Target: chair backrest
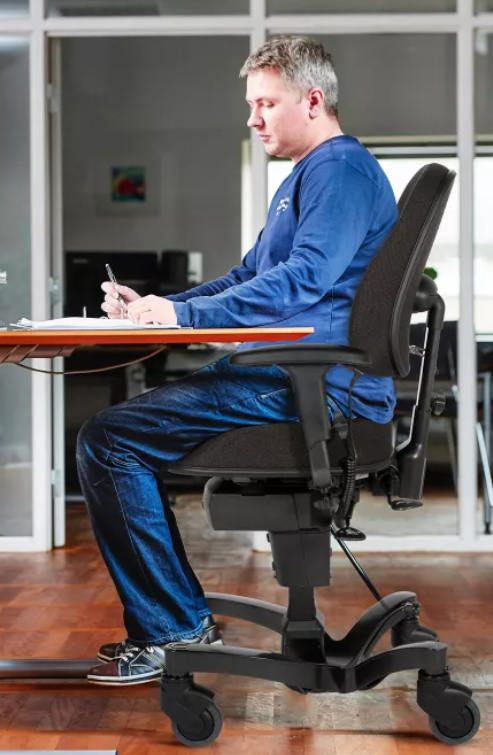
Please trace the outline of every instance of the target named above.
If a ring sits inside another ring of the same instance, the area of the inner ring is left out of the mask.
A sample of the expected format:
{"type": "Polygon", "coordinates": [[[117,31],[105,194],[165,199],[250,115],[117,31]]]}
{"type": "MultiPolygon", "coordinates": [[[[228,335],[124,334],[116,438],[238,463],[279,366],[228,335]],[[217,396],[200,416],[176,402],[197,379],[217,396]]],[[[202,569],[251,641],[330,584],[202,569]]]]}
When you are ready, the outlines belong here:
{"type": "Polygon", "coordinates": [[[438,163],[431,163],[420,169],[408,183],[398,203],[399,217],[396,224],[367,268],[357,289],[352,309],[349,327],[349,346],[362,349],[372,356],[371,366],[364,369],[365,373],[377,376],[404,377],[409,373],[409,337],[411,318],[417,292],[456,174],[438,163]]]}

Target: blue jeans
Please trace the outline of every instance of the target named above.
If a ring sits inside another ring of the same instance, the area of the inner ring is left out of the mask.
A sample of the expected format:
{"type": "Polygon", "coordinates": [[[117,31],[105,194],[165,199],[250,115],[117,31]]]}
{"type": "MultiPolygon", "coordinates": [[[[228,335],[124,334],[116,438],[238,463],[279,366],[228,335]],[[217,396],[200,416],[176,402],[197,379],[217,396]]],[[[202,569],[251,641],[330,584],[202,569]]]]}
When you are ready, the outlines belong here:
{"type": "Polygon", "coordinates": [[[188,560],[162,478],[162,471],[208,438],[238,427],[299,419],[289,376],[279,367],[240,367],[231,365],[227,356],[191,374],[102,411],[85,424],[79,433],[77,449],[78,474],[97,542],[124,607],[124,623],[129,638],[138,644],[160,644],[191,637],[201,631],[201,618],[211,613],[201,586],[188,560]]]}

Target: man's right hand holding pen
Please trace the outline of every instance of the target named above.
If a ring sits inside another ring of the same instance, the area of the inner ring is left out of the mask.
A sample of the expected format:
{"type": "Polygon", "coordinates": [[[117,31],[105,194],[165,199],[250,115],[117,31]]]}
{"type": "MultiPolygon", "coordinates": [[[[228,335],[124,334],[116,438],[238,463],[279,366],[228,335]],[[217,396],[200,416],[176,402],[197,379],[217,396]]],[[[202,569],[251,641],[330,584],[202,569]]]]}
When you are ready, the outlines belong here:
{"type": "Polygon", "coordinates": [[[101,288],[105,293],[104,303],[100,306],[110,319],[119,319],[128,317],[128,305],[132,302],[142,298],[141,296],[132,289],[124,285],[116,284],[116,285],[109,281],[102,282],[101,288]],[[119,298],[119,294],[123,299],[123,314],[121,304],[119,298]]]}

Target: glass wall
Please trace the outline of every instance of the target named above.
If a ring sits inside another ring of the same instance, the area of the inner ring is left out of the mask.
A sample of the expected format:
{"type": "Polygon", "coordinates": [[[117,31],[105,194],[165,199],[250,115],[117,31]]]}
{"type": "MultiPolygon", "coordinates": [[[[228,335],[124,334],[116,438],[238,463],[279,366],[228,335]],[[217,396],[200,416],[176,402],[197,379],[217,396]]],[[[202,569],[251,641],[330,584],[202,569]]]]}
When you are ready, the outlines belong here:
{"type": "Polygon", "coordinates": [[[18,17],[27,15],[29,12],[29,0],[0,0],[0,18],[18,17]]]}
{"type": "Polygon", "coordinates": [[[456,10],[456,0],[302,0],[267,0],[268,13],[272,15],[277,14],[335,13],[339,14],[358,13],[423,13],[452,12],[456,10]]]}
{"type": "MultiPolygon", "coordinates": [[[[28,42],[19,38],[0,37],[0,216],[0,270],[7,272],[7,285],[0,286],[0,316],[7,324],[16,321],[21,317],[30,317],[31,295],[30,181],[29,78],[29,51],[28,42]]],[[[2,364],[0,372],[0,536],[28,536],[32,534],[31,447],[32,418],[31,413],[31,374],[15,365],[2,364]]]]}
{"type": "MultiPolygon", "coordinates": [[[[81,278],[73,274],[74,264],[86,259],[88,265],[106,252],[160,257],[164,250],[192,252],[188,264],[200,263],[189,283],[211,280],[224,274],[241,259],[242,220],[241,215],[242,141],[249,138],[244,81],[239,79],[239,71],[250,50],[248,37],[178,37],[150,38],[102,38],[62,40],[63,183],[63,221],[66,262],[65,300],[68,306],[81,295],[81,278]],[[116,169],[133,176],[138,168],[149,200],[146,204],[114,201],[111,179],[116,169]]],[[[84,420],[111,401],[111,388],[98,375],[66,380],[67,454],[67,483],[71,494],[78,485],[73,462],[76,434],[84,420]],[[94,390],[81,393],[83,379],[89,385],[100,384],[99,398],[94,390]]],[[[164,267],[144,284],[150,288],[139,293],[167,293],[164,267]]],[[[100,315],[101,294],[98,282],[87,294],[88,315],[100,315]]],[[[114,273],[118,278],[125,262],[115,260],[114,273]]]]}
{"type": "Polygon", "coordinates": [[[179,15],[219,15],[223,14],[234,15],[249,13],[249,0],[48,0],[49,16],[75,17],[90,16],[156,16],[179,15]]]}
{"type": "MultiPolygon", "coordinates": [[[[340,123],[343,131],[357,137],[374,152],[388,176],[397,199],[413,175],[426,163],[437,161],[458,172],[458,160],[454,156],[456,137],[456,59],[454,35],[442,34],[371,34],[373,35],[318,36],[333,58],[339,82],[340,123]],[[424,145],[419,148],[409,146],[412,142],[424,145]]],[[[454,483],[456,452],[450,420],[433,421],[429,447],[425,500],[433,500],[433,505],[420,510],[420,516],[409,521],[410,528],[405,532],[400,521],[380,498],[366,499],[357,507],[353,522],[367,534],[379,535],[430,534],[430,520],[444,534],[457,534],[457,497],[454,483]],[[440,486],[439,504],[436,500],[436,486],[440,486]]],[[[459,315],[459,246],[458,179],[457,178],[428,263],[436,271],[439,290],[446,303],[448,320],[457,320],[459,315]]],[[[409,416],[417,384],[411,379],[396,382],[398,401],[396,431],[403,440],[409,431],[409,416]]],[[[292,167],[289,161],[269,160],[268,197],[270,201],[279,184],[292,167]]],[[[441,376],[447,379],[446,389],[451,397],[450,376],[441,376]]]]}
{"type": "MultiPolygon", "coordinates": [[[[493,220],[491,199],[493,182],[493,106],[491,93],[493,85],[493,33],[478,29],[475,36],[475,113],[476,153],[474,163],[474,253],[475,323],[478,345],[478,397],[481,402],[480,421],[483,427],[485,452],[491,470],[492,448],[491,426],[492,422],[491,383],[491,375],[493,371],[493,220]]],[[[477,530],[480,534],[485,531],[482,513],[488,508],[488,497],[478,512],[477,530]]],[[[484,475],[480,476],[483,499],[485,490],[484,475]]],[[[493,4],[490,0],[489,8],[477,6],[479,10],[493,10],[493,4]]]]}
{"type": "Polygon", "coordinates": [[[475,56],[475,121],[476,137],[474,217],[475,253],[475,322],[477,331],[481,333],[493,333],[493,301],[491,280],[493,280],[493,222],[491,210],[491,199],[493,176],[493,99],[492,95],[493,79],[493,33],[477,31],[476,35],[475,56]]]}

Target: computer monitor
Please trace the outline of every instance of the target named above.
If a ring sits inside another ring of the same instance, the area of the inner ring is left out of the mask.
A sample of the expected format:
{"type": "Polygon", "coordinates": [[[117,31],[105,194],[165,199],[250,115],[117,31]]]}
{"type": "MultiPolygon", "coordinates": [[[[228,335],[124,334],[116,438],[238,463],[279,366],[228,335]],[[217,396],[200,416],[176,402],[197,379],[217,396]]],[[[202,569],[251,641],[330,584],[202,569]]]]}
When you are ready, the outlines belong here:
{"type": "Polygon", "coordinates": [[[65,281],[64,312],[65,316],[82,316],[84,306],[89,317],[97,317],[104,314],[100,307],[105,297],[100,284],[108,279],[105,265],[110,264],[119,283],[129,286],[143,296],[157,292],[157,284],[159,279],[158,256],[157,252],[141,251],[121,252],[109,251],[105,252],[95,251],[66,251],[65,256],[65,281]]]}

